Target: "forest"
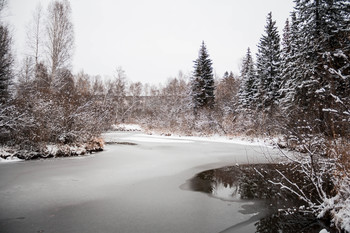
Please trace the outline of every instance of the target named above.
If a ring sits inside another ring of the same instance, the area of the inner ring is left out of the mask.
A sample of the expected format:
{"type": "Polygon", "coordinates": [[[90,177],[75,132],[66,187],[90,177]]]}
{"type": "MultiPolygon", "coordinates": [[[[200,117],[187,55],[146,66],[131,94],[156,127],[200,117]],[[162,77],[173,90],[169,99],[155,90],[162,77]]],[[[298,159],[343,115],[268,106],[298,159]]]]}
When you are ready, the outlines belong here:
{"type": "MultiPolygon", "coordinates": [[[[301,153],[300,159],[294,161],[308,179],[317,197],[312,199],[303,191],[303,187],[293,187],[293,181],[282,178],[278,185],[293,192],[309,203],[310,210],[320,217],[331,217],[336,227],[350,232],[350,60],[350,3],[346,0],[294,0],[295,6],[285,24],[282,36],[278,31],[271,11],[267,16],[264,32],[257,45],[258,51],[255,57],[247,47],[239,76],[227,71],[223,77],[215,77],[213,64],[204,40],[199,46],[198,56],[194,61],[192,75],[186,75],[181,72],[177,76],[158,86],[127,80],[126,72],[119,66],[110,81],[82,72],[72,74],[72,60],[74,41],[72,11],[68,0],[53,0],[46,11],[38,6],[33,12],[33,17],[27,37],[28,54],[20,63],[16,63],[13,54],[13,40],[9,27],[0,16],[0,139],[3,157],[14,148],[22,153],[30,154],[29,158],[53,156],[48,149],[50,145],[69,145],[69,148],[88,147],[88,151],[100,148],[102,144],[99,136],[117,123],[134,123],[142,125],[145,129],[167,134],[207,136],[215,134],[226,136],[241,136],[267,138],[279,138],[275,146],[301,153]],[[325,191],[325,180],[330,180],[335,188],[330,192],[325,191]]],[[[6,6],[7,0],[0,0],[0,15],[6,6]]],[[[61,150],[61,155],[78,153],[67,150],[61,150]]]]}

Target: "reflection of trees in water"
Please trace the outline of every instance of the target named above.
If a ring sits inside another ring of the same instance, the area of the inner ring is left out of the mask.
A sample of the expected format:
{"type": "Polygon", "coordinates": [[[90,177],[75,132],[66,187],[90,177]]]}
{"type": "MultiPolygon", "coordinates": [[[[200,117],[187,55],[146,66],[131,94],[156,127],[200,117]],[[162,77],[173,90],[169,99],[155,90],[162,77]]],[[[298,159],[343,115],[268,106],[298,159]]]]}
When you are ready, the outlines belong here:
{"type": "MultiPolygon", "coordinates": [[[[294,232],[303,233],[319,233],[323,229],[327,229],[326,223],[315,218],[315,216],[311,213],[306,213],[298,212],[288,213],[286,210],[281,212],[276,212],[266,217],[261,219],[255,224],[257,233],[281,233],[279,232],[288,233],[296,233],[294,232]]],[[[328,231],[333,232],[337,232],[334,230],[328,229],[328,231]]]]}
{"type": "MultiPolygon", "coordinates": [[[[269,181],[278,182],[291,186],[281,177],[280,173],[301,188],[312,199],[317,202],[317,195],[313,186],[306,176],[301,173],[297,165],[293,164],[257,164],[255,165],[244,165],[227,167],[205,171],[197,175],[192,181],[192,190],[212,193],[213,187],[211,184],[217,185],[218,181],[225,187],[230,187],[239,186],[239,194],[241,195],[241,199],[263,199],[271,201],[278,201],[279,203],[292,201],[294,206],[297,204],[302,205],[307,204],[300,200],[292,193],[285,189],[281,189],[280,186],[274,185],[269,181]]],[[[324,188],[329,192],[332,192],[333,188],[333,184],[330,182],[325,182],[329,186],[324,188]]],[[[326,181],[330,177],[324,177],[326,181]]]]}
{"type": "Polygon", "coordinates": [[[239,185],[236,183],[231,184],[225,183],[224,184],[221,180],[217,180],[211,183],[211,187],[212,191],[211,192],[213,196],[227,200],[241,199],[240,198],[239,185]]]}
{"type": "MultiPolygon", "coordinates": [[[[238,194],[233,191],[237,191],[241,199],[261,199],[266,200],[266,204],[271,214],[256,223],[257,232],[318,232],[324,228],[326,228],[323,223],[315,218],[315,217],[308,209],[305,202],[300,199],[289,191],[271,183],[271,181],[276,183],[280,182],[290,186],[284,178],[279,174],[281,173],[289,180],[296,184],[296,187],[302,188],[304,193],[307,193],[311,200],[317,201],[318,196],[315,189],[310,181],[300,171],[298,165],[292,164],[258,164],[256,165],[245,165],[226,167],[218,169],[210,170],[200,173],[191,181],[192,185],[192,190],[215,194],[218,187],[233,187],[232,197],[238,194]]],[[[330,182],[326,182],[329,186],[324,189],[331,193],[334,185],[330,182]]],[[[330,177],[324,177],[326,181],[330,177]]],[[[221,198],[223,197],[217,194],[217,197],[221,198]]]]}

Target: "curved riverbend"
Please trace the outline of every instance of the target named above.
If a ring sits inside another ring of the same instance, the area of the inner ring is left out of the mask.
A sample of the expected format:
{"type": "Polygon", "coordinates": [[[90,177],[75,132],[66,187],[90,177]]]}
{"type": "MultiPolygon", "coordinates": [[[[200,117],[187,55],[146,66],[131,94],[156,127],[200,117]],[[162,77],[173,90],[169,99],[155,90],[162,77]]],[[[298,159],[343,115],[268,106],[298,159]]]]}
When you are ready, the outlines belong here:
{"type": "Polygon", "coordinates": [[[270,148],[252,145],[237,144],[230,142],[215,142],[207,140],[158,137],[127,132],[108,134],[117,142],[127,142],[131,144],[109,144],[103,152],[84,157],[54,159],[0,164],[0,232],[144,232],[220,232],[233,226],[243,226],[245,232],[252,232],[259,211],[253,211],[254,203],[249,201],[228,202],[210,197],[203,193],[182,190],[180,186],[187,180],[202,171],[231,164],[254,163],[266,162],[274,152],[270,148]]]}

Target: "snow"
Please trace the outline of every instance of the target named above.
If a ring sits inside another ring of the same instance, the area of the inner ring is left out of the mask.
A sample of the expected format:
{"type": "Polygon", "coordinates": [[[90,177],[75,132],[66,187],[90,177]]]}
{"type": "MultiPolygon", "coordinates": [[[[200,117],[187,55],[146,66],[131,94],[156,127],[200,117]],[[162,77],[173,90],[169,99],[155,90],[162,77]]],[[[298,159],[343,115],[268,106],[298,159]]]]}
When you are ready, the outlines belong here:
{"type": "Polygon", "coordinates": [[[257,139],[252,139],[248,140],[247,138],[241,137],[228,137],[216,135],[212,136],[205,137],[193,136],[181,136],[173,135],[169,136],[155,135],[138,134],[130,137],[123,138],[126,140],[141,142],[162,143],[192,143],[196,141],[204,142],[221,143],[225,143],[243,145],[255,146],[266,147],[271,147],[271,144],[263,140],[257,139]]]}
{"type": "Polygon", "coordinates": [[[0,163],[4,163],[15,162],[23,161],[23,160],[16,158],[18,157],[13,156],[14,152],[10,152],[10,150],[8,148],[4,147],[0,147],[0,163]]]}
{"type": "Polygon", "coordinates": [[[6,157],[8,158],[4,159],[0,157],[0,163],[17,162],[24,161],[20,159],[19,159],[16,157],[9,156],[11,157],[6,157]]]}
{"type": "Polygon", "coordinates": [[[316,89],[315,93],[320,94],[321,93],[325,93],[326,90],[323,88],[321,88],[317,90],[316,89]]]}
{"type": "Polygon", "coordinates": [[[325,229],[323,229],[318,233],[328,233],[330,232],[325,229]]]}
{"type": "Polygon", "coordinates": [[[52,155],[55,156],[59,150],[58,146],[56,145],[46,145],[47,152],[52,155]]]}
{"type": "Polygon", "coordinates": [[[71,145],[70,150],[73,154],[80,155],[84,155],[86,152],[86,150],[84,146],[72,146],[71,145]]]}
{"type": "Polygon", "coordinates": [[[119,124],[115,125],[112,125],[112,129],[116,131],[142,131],[142,127],[140,125],[136,124],[119,124]]]}
{"type": "Polygon", "coordinates": [[[124,138],[124,140],[129,141],[143,142],[158,143],[193,143],[193,141],[180,138],[181,137],[177,138],[173,137],[173,139],[170,139],[170,136],[169,138],[164,136],[157,136],[140,134],[138,135],[136,135],[129,137],[124,138]]]}
{"type": "Polygon", "coordinates": [[[257,138],[252,139],[248,139],[244,137],[228,137],[224,136],[214,135],[215,136],[203,137],[193,137],[191,136],[187,137],[187,136],[183,138],[190,138],[197,141],[209,142],[226,143],[242,145],[258,146],[265,147],[271,147],[268,143],[263,140],[261,140],[257,138]]]}
{"type": "Polygon", "coordinates": [[[339,224],[341,228],[347,232],[350,232],[350,178],[344,177],[339,183],[339,192],[337,196],[333,198],[334,203],[332,203],[329,207],[333,209],[332,213],[334,217],[333,216],[333,220],[338,226],[339,224]]]}
{"type": "Polygon", "coordinates": [[[8,152],[7,148],[3,147],[0,147],[0,157],[3,157],[4,158],[12,156],[12,153],[8,152]]]}
{"type": "Polygon", "coordinates": [[[26,150],[22,150],[17,148],[5,147],[0,147],[0,158],[1,158],[0,162],[19,161],[23,161],[20,159],[31,160],[29,159],[48,158],[57,157],[76,156],[80,156],[85,155],[94,151],[100,151],[101,146],[98,141],[94,142],[71,145],[51,144],[45,145],[45,147],[41,152],[26,150]]]}
{"type": "Polygon", "coordinates": [[[248,139],[244,137],[229,137],[217,135],[209,136],[187,136],[173,135],[169,136],[157,135],[149,135],[142,134],[138,135],[135,135],[126,139],[131,140],[149,142],[165,142],[165,141],[169,142],[188,143],[196,141],[206,142],[219,143],[228,143],[233,144],[244,145],[255,146],[270,147],[271,143],[265,141],[257,138],[252,139],[248,139]]]}
{"type": "Polygon", "coordinates": [[[348,199],[339,207],[343,207],[336,213],[335,217],[340,221],[340,225],[342,229],[343,229],[347,232],[350,232],[350,199],[348,199]]]}
{"type": "Polygon", "coordinates": [[[330,112],[337,113],[338,111],[334,109],[329,108],[325,109],[325,108],[321,110],[325,112],[330,112]]]}
{"type": "MultiPolygon", "coordinates": [[[[227,143],[233,144],[254,146],[267,147],[272,147],[271,145],[276,143],[273,142],[279,141],[279,138],[275,138],[267,140],[255,138],[249,138],[236,136],[232,137],[218,135],[206,136],[188,136],[174,135],[166,136],[153,132],[149,134],[142,133],[138,134],[133,134],[129,137],[124,137],[123,140],[138,142],[161,143],[192,143],[196,141],[206,142],[227,143]]],[[[142,131],[142,126],[135,124],[120,124],[112,126],[115,131],[142,131]]],[[[122,141],[118,136],[119,134],[112,131],[103,134],[104,142],[109,142],[122,141]]]]}

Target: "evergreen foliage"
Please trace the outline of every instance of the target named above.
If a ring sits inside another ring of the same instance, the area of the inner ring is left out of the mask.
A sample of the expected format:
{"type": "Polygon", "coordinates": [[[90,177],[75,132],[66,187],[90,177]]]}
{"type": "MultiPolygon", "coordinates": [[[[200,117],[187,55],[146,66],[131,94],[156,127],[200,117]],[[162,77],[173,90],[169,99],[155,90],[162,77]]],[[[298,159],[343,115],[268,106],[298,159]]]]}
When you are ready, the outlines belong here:
{"type": "Polygon", "coordinates": [[[265,109],[270,109],[274,105],[275,105],[279,95],[279,90],[281,81],[280,76],[281,55],[280,46],[280,37],[276,26],[276,22],[272,20],[272,13],[270,12],[267,17],[267,23],[265,27],[265,35],[262,36],[258,45],[257,62],[257,72],[259,83],[259,93],[258,97],[260,103],[258,107],[265,109]]]}
{"type": "Polygon", "coordinates": [[[195,112],[199,109],[203,108],[207,108],[211,109],[214,107],[215,95],[214,91],[215,89],[213,74],[212,62],[210,58],[204,42],[203,40],[199,53],[198,58],[194,62],[194,69],[193,76],[191,82],[191,95],[195,112]]]}
{"type": "Polygon", "coordinates": [[[9,86],[11,82],[13,75],[12,68],[13,70],[13,64],[14,62],[11,50],[12,40],[9,30],[7,26],[0,22],[0,103],[4,103],[8,100],[9,96],[9,86]]]}
{"type": "Polygon", "coordinates": [[[341,112],[335,108],[343,108],[341,111],[345,112],[347,107],[340,103],[347,103],[349,99],[349,61],[350,49],[349,26],[349,17],[350,13],[348,1],[341,0],[335,1],[317,0],[310,1],[300,0],[295,0],[296,5],[295,10],[297,30],[292,32],[295,39],[292,46],[295,48],[295,52],[290,53],[287,67],[283,71],[284,79],[288,79],[284,89],[290,90],[284,101],[288,107],[286,111],[294,113],[293,118],[302,118],[306,124],[316,123],[312,129],[330,136],[339,133],[344,134],[344,126],[341,112]]]}
{"type": "Polygon", "coordinates": [[[281,82],[280,97],[281,95],[280,108],[287,111],[288,113],[288,108],[293,104],[293,98],[294,94],[293,89],[295,76],[300,70],[294,65],[298,48],[297,28],[298,28],[297,24],[296,15],[294,11],[291,15],[291,22],[290,24],[288,18],[283,31],[282,46],[283,46],[282,50],[281,75],[281,82]]]}
{"type": "Polygon", "coordinates": [[[248,48],[247,51],[245,58],[244,57],[241,73],[241,84],[239,92],[239,101],[240,109],[243,110],[247,110],[249,111],[255,109],[256,97],[258,93],[258,86],[256,72],[254,65],[253,58],[252,59],[250,48],[248,48]]]}

